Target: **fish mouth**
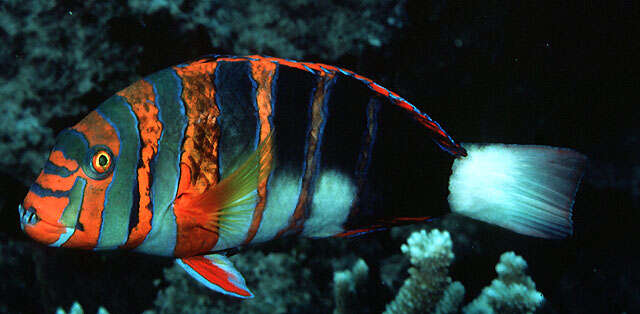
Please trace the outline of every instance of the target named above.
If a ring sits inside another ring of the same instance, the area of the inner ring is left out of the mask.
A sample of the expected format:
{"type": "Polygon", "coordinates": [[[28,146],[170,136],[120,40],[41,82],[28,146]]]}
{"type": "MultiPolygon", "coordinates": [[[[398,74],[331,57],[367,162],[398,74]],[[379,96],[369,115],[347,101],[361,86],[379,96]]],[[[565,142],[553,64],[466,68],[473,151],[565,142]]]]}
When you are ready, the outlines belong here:
{"type": "Polygon", "coordinates": [[[21,205],[23,204],[19,204],[18,210],[21,224],[21,227],[24,231],[24,227],[27,225],[33,225],[40,221],[41,219],[36,213],[34,209],[30,207],[26,209],[21,205]]]}

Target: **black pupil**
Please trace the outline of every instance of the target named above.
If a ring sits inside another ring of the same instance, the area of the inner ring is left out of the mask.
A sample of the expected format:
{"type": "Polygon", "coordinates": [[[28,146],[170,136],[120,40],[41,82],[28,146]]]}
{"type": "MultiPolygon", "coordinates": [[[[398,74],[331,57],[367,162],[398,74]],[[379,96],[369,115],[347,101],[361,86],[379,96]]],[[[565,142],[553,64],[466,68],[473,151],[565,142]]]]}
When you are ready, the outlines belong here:
{"type": "Polygon", "coordinates": [[[104,155],[100,155],[102,156],[99,156],[98,163],[101,167],[105,167],[106,166],[108,162],[108,158],[104,155]]]}

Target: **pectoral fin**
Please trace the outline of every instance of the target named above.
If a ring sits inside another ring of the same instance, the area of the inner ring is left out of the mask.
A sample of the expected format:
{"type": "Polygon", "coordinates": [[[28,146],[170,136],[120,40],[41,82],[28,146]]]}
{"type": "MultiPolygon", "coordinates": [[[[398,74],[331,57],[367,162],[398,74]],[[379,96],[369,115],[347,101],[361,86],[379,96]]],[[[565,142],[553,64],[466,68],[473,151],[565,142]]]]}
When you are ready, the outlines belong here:
{"type": "Polygon", "coordinates": [[[177,259],[177,263],[190,275],[208,288],[221,293],[241,298],[253,298],[253,294],[246,286],[245,281],[240,272],[236,270],[232,263],[226,256],[218,254],[211,254],[204,256],[195,256],[187,258],[183,258],[177,259]]]}

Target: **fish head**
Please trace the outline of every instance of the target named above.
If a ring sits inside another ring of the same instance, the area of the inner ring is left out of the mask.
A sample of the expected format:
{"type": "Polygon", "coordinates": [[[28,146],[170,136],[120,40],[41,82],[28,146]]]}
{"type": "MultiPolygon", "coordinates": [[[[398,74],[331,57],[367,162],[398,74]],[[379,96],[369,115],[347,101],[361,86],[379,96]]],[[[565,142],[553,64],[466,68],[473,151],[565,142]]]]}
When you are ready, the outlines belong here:
{"type": "Polygon", "coordinates": [[[106,202],[108,191],[112,187],[113,179],[118,168],[120,141],[116,126],[97,110],[92,112],[76,125],[63,131],[57,136],[55,144],[49,155],[44,167],[23,201],[18,207],[21,227],[25,233],[35,240],[47,245],[91,249],[99,249],[103,246],[115,246],[115,243],[99,245],[100,234],[104,232],[102,222],[107,208],[113,207],[106,202]]]}

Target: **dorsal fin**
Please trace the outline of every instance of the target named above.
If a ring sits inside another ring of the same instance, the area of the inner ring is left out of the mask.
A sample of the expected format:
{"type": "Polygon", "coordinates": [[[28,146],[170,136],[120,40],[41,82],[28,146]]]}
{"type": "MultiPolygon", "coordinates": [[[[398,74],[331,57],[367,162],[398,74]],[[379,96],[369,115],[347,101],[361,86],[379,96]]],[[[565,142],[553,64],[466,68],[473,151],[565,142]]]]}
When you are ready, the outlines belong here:
{"type": "Polygon", "coordinates": [[[439,124],[428,115],[400,96],[368,78],[349,70],[334,66],[320,63],[294,61],[294,60],[276,58],[253,55],[246,58],[276,62],[281,65],[292,67],[315,74],[322,73],[338,73],[355,79],[359,81],[372,91],[387,99],[395,105],[403,109],[416,121],[428,129],[431,137],[436,144],[444,150],[457,157],[467,155],[465,149],[459,144],[454,141],[451,137],[439,124]]]}
{"type": "Polygon", "coordinates": [[[416,121],[425,127],[429,130],[429,134],[435,143],[444,150],[456,157],[466,156],[467,154],[464,148],[453,140],[449,134],[434,120],[431,117],[397,94],[387,89],[370,79],[347,69],[321,63],[307,62],[257,55],[242,56],[220,55],[207,55],[193,62],[215,62],[219,61],[236,62],[251,60],[256,61],[272,62],[280,65],[298,69],[316,75],[324,73],[332,73],[339,74],[356,79],[362,83],[373,92],[387,99],[395,105],[403,109],[416,121]]]}

